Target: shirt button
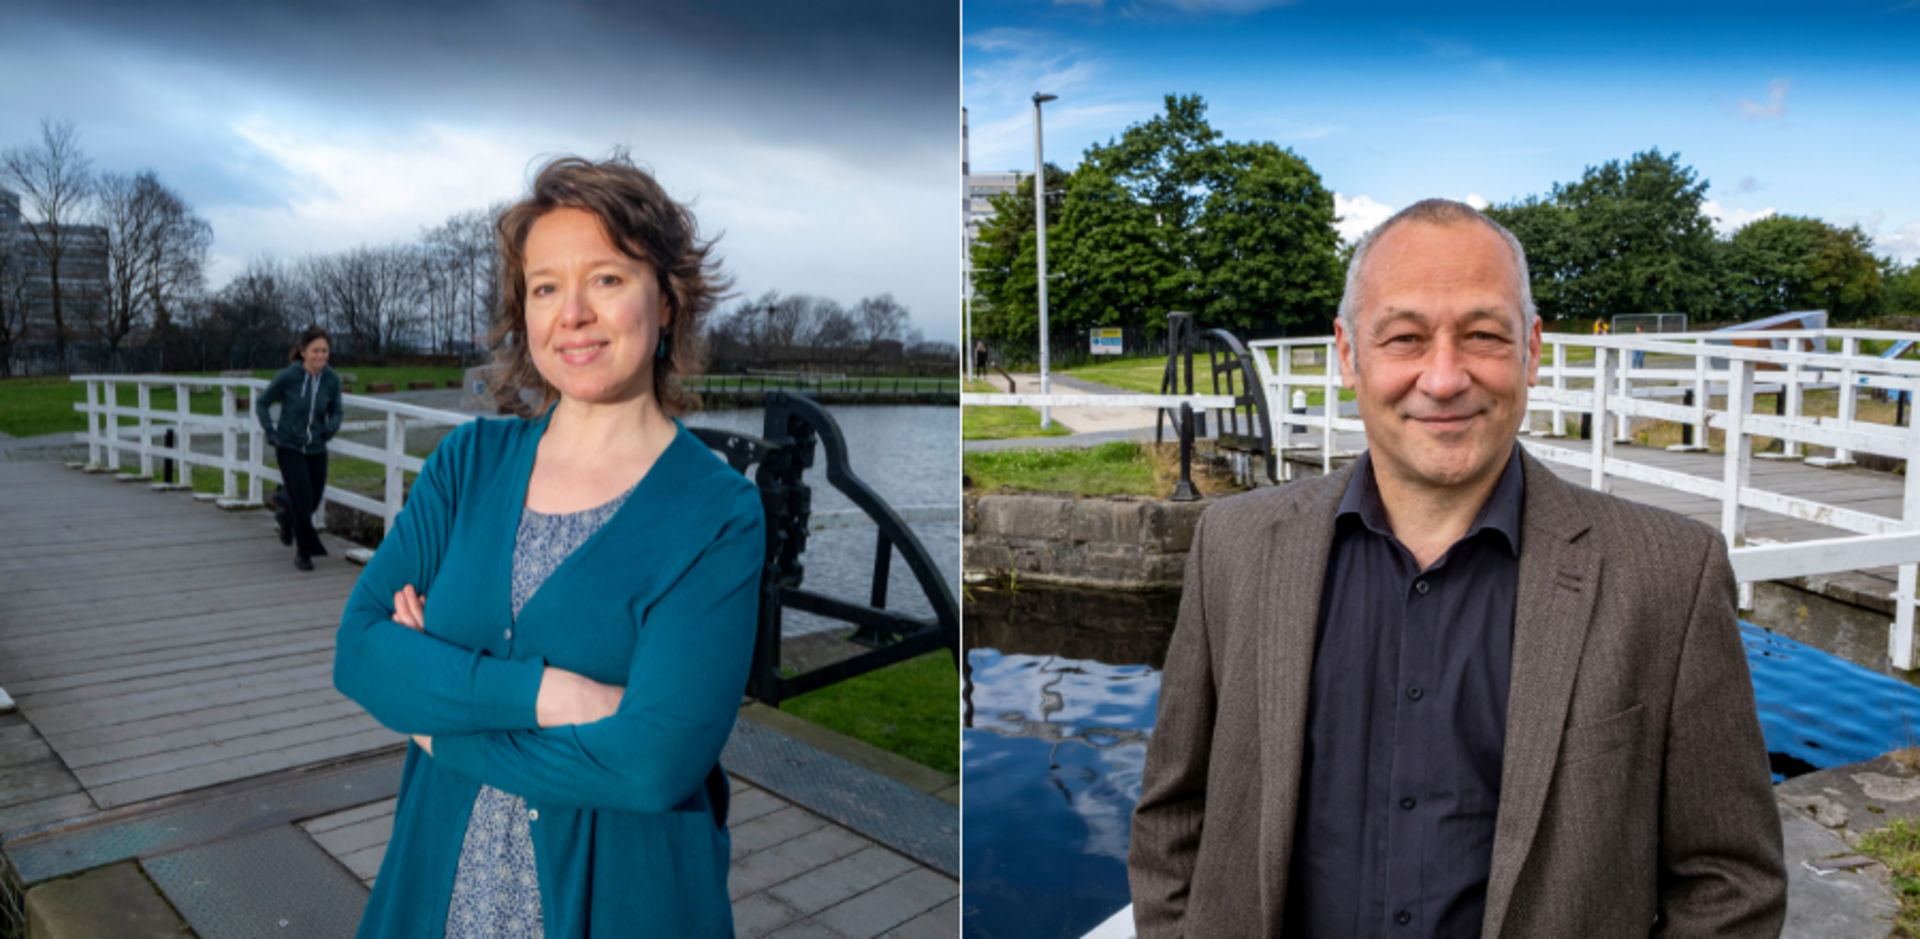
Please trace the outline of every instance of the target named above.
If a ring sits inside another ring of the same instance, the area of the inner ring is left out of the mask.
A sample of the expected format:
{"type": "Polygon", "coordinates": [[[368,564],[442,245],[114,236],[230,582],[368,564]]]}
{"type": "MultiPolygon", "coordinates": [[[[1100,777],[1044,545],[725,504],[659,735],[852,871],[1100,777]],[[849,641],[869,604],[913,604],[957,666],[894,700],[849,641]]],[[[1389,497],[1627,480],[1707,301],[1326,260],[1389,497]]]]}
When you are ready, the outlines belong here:
{"type": "Polygon", "coordinates": [[[1402,909],[1395,914],[1394,918],[1396,923],[1402,925],[1406,925],[1410,923],[1412,916],[1407,910],[1402,909]]]}
{"type": "Polygon", "coordinates": [[[539,813],[537,809],[529,810],[529,821],[537,821],[539,817],[539,813]]]}
{"type": "Polygon", "coordinates": [[[1429,583],[1424,580],[1418,580],[1414,585],[1417,593],[1424,596],[1429,593],[1430,587],[1429,583]]]}
{"type": "Polygon", "coordinates": [[[513,638],[513,631],[510,629],[506,629],[504,633],[505,639],[510,640],[513,638]]]}
{"type": "Polygon", "coordinates": [[[1405,810],[1410,810],[1414,809],[1417,803],[1413,797],[1404,797],[1400,802],[1401,807],[1405,810]]]}
{"type": "Polygon", "coordinates": [[[1409,699],[1417,701],[1421,699],[1423,695],[1422,689],[1417,686],[1408,688],[1406,693],[1409,699]]]}

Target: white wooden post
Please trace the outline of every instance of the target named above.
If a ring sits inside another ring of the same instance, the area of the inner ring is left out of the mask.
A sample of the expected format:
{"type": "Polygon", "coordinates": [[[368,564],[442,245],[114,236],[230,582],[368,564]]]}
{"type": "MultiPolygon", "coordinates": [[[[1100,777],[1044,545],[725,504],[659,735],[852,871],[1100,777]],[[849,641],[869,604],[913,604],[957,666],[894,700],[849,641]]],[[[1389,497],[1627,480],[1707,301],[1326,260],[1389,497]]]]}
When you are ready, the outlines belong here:
{"type": "Polygon", "coordinates": [[[402,416],[397,412],[389,411],[387,415],[387,433],[385,485],[385,512],[383,522],[383,532],[390,532],[397,516],[401,510],[403,499],[403,477],[400,459],[404,454],[405,429],[402,416]]]}
{"type": "Polygon", "coordinates": [[[1694,443],[1690,445],[1683,443],[1671,445],[1666,449],[1676,452],[1706,452],[1709,448],[1709,396],[1708,369],[1710,358],[1707,352],[1708,344],[1701,339],[1694,342],[1694,369],[1693,388],[1695,417],[1693,421],[1694,443]]]}
{"type": "MultiPolygon", "coordinates": [[[[1565,367],[1566,345],[1562,342],[1556,341],[1552,342],[1553,362],[1551,375],[1552,385],[1556,392],[1563,392],[1566,387],[1564,371],[1565,367]]],[[[1559,395],[1556,395],[1556,400],[1552,407],[1550,425],[1547,436],[1555,438],[1564,436],[1564,410],[1559,401],[1559,395]]]]}
{"type": "Polygon", "coordinates": [[[1323,408],[1326,420],[1323,430],[1322,455],[1323,459],[1323,475],[1331,475],[1333,468],[1336,434],[1333,423],[1339,409],[1338,383],[1340,363],[1337,343],[1327,342],[1324,355],[1326,365],[1323,371],[1323,408]]]}
{"type": "Polygon", "coordinates": [[[238,496],[237,478],[234,466],[238,458],[238,440],[235,419],[236,404],[234,388],[231,384],[221,385],[222,440],[223,459],[221,500],[235,500],[238,496]]]}
{"type": "Polygon", "coordinates": [[[1603,492],[1609,491],[1605,463],[1611,454],[1612,440],[1606,429],[1609,415],[1608,394],[1613,382],[1616,350],[1603,346],[1595,346],[1593,401],[1591,421],[1591,465],[1590,488],[1603,492]]]}
{"type": "MultiPolygon", "coordinates": [[[[1616,350],[1613,365],[1617,375],[1618,393],[1623,397],[1631,397],[1631,375],[1632,352],[1624,349],[1616,350]]],[[[1614,439],[1618,442],[1631,443],[1632,439],[1631,428],[1632,414],[1623,411],[1618,413],[1615,419],[1616,427],[1614,439]]],[[[1596,421],[1593,429],[1596,436],[1600,434],[1601,424],[1596,421]]]]}
{"type": "Polygon", "coordinates": [[[153,450],[151,438],[151,385],[145,380],[140,378],[136,386],[137,390],[139,446],[140,476],[150,480],[153,476],[153,450]]]}
{"type": "Polygon", "coordinates": [[[177,473],[176,480],[179,485],[190,491],[193,483],[192,470],[190,461],[192,434],[190,421],[191,415],[190,398],[191,386],[178,382],[175,386],[176,394],[177,414],[176,451],[175,458],[177,473]]]}
{"type": "MultiPolygon", "coordinates": [[[[1752,412],[1754,392],[1754,363],[1730,358],[1726,414],[1729,426],[1726,431],[1722,495],[1722,533],[1729,547],[1736,548],[1743,544],[1748,511],[1741,503],[1741,495],[1750,480],[1752,457],[1752,440],[1744,423],[1752,412]]],[[[1751,609],[1751,584],[1743,583],[1738,587],[1740,609],[1751,609]]]]}
{"type": "Polygon", "coordinates": [[[88,454],[87,471],[98,471],[102,465],[100,426],[102,422],[99,410],[99,382],[89,379],[86,383],[87,398],[88,444],[88,454]]]}
{"type": "MultiPolygon", "coordinates": [[[[1857,336],[1847,335],[1842,337],[1842,349],[1843,365],[1837,390],[1838,398],[1838,420],[1840,429],[1844,432],[1851,432],[1856,414],[1857,384],[1859,376],[1855,360],[1859,353],[1857,336]]],[[[1853,465],[1851,451],[1845,448],[1836,448],[1834,455],[1828,458],[1812,457],[1805,461],[1810,465],[1829,467],[1843,467],[1853,465]]]]}
{"type": "MultiPolygon", "coordinates": [[[[1291,412],[1291,365],[1294,346],[1282,345],[1278,350],[1277,364],[1275,371],[1277,393],[1270,400],[1270,405],[1277,410],[1291,412]]],[[[1274,430],[1276,459],[1280,459],[1284,468],[1285,462],[1283,454],[1292,444],[1292,423],[1284,420],[1276,420],[1274,430]]]]}
{"type": "MultiPolygon", "coordinates": [[[[251,468],[248,474],[247,505],[263,505],[263,478],[267,471],[265,461],[266,435],[251,407],[242,417],[248,429],[248,451],[251,468]]],[[[261,388],[250,388],[250,397],[256,398],[265,389],[261,388]]]]}
{"type": "MultiPolygon", "coordinates": [[[[1803,394],[1802,386],[1804,374],[1800,363],[1796,361],[1789,364],[1787,372],[1787,393],[1785,405],[1785,417],[1790,421],[1799,421],[1802,412],[1803,394]]],[[[1792,459],[1802,457],[1801,442],[1789,438],[1784,441],[1782,450],[1785,458],[1792,459]]]]}
{"type": "Polygon", "coordinates": [[[121,469],[119,448],[117,390],[117,383],[111,380],[103,382],[106,401],[106,411],[105,418],[107,446],[107,469],[117,472],[121,469]]]}
{"type": "MultiPolygon", "coordinates": [[[[1894,595],[1895,617],[1890,629],[1890,659],[1894,667],[1911,671],[1915,666],[1914,634],[1916,593],[1920,588],[1920,565],[1909,563],[1898,566],[1898,589],[1894,595]]],[[[1906,446],[1909,471],[1905,478],[1902,522],[1908,530],[1920,529],[1920,473],[1911,468],[1920,466],[1920,420],[1913,420],[1911,413],[1906,446]]]]}

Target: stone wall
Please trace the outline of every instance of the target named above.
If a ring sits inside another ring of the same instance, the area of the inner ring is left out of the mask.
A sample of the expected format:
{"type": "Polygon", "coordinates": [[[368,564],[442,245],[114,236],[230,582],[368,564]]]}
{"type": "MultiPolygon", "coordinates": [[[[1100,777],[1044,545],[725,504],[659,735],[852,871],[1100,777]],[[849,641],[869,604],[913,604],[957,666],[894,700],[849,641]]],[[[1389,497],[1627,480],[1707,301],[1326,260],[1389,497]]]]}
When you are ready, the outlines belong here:
{"type": "Polygon", "coordinates": [[[986,495],[966,494],[963,504],[963,569],[969,577],[1004,577],[1010,574],[1023,581],[1077,586],[1143,590],[1179,588],[1196,523],[1210,500],[1182,503],[1120,497],[1096,498],[1035,494],[986,495]]]}

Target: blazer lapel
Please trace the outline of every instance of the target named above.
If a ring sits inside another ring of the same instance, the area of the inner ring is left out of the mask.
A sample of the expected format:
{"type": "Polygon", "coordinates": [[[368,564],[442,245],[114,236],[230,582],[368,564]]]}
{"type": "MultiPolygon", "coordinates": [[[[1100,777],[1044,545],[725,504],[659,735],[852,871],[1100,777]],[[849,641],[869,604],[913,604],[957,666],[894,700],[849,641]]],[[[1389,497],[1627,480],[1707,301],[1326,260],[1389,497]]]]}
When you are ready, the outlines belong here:
{"type": "Polygon", "coordinates": [[[1552,781],[1574,681],[1593,610],[1602,566],[1600,555],[1577,540],[1591,526],[1568,492],[1571,486],[1523,451],[1525,490],[1508,712],[1501,788],[1482,936],[1497,937],[1540,821],[1547,791],[1552,781]]]}
{"type": "Polygon", "coordinates": [[[1273,522],[1274,527],[1264,545],[1262,565],[1270,573],[1264,602],[1257,607],[1261,789],[1259,872],[1261,910],[1270,935],[1279,935],[1298,806],[1300,778],[1319,609],[1338,506],[1359,461],[1340,471],[1315,495],[1295,502],[1273,522]]]}

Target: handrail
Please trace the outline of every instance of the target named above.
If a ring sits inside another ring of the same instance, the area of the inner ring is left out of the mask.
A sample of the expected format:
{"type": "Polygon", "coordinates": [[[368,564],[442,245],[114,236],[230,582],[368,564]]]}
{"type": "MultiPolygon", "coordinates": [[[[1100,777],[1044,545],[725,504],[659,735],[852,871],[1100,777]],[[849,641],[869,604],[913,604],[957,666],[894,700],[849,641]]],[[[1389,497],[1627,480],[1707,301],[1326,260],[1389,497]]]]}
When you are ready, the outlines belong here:
{"type": "MultiPolygon", "coordinates": [[[[959,522],[958,505],[893,508],[852,471],[845,438],[832,414],[804,394],[770,391],[765,414],[766,438],[709,428],[688,428],[739,472],[752,473],[768,516],[769,543],[750,693],[769,704],[945,646],[959,663],[959,609],[954,595],[910,523],[959,522]],[[870,604],[866,606],[800,589],[805,574],[801,560],[810,532],[867,527],[877,528],[877,549],[870,604]],[[783,607],[857,624],[856,640],[876,647],[871,651],[800,676],[782,676],[779,666],[780,619],[783,607]],[[907,562],[935,615],[929,621],[885,608],[891,556],[896,549],[907,562]],[[826,456],[826,479],[856,505],[856,510],[813,513],[804,471],[814,465],[815,443],[826,456]]],[[[265,435],[251,411],[237,410],[237,390],[264,388],[264,380],[109,375],[73,377],[87,383],[88,401],[74,408],[88,415],[89,429],[74,436],[89,445],[88,471],[119,470],[123,450],[140,454],[141,474],[121,478],[152,478],[154,459],[172,459],[181,466],[185,484],[157,483],[155,489],[191,488],[191,466],[215,467],[223,472],[222,507],[260,506],[265,435]],[[189,387],[220,388],[220,416],[191,413],[189,387]],[[221,457],[191,451],[194,427],[214,428],[224,437],[221,457]],[[152,386],[175,387],[177,408],[157,411],[150,405],[152,386]],[[136,385],[139,401],[133,409],[118,406],[118,385],[136,385]],[[236,474],[250,474],[248,499],[239,498],[236,474]],[[170,429],[177,435],[174,446],[156,445],[152,440],[170,429]],[[237,454],[237,440],[244,431],[250,444],[245,459],[237,454]],[[139,420],[138,426],[120,427],[123,417],[139,420]]],[[[420,472],[425,461],[404,451],[409,422],[458,425],[478,416],[349,395],[349,403],[385,413],[386,448],[332,440],[330,450],[368,459],[385,467],[385,494],[381,502],[331,486],[324,498],[381,516],[388,530],[404,505],[403,471],[420,472]]]]}
{"type": "MultiPolygon", "coordinates": [[[[1742,583],[1743,606],[1750,606],[1751,581],[1856,569],[1864,564],[1897,566],[1898,574],[1888,651],[1895,668],[1915,668],[1916,587],[1920,585],[1920,469],[1906,475],[1900,516],[1886,517],[1755,487],[1750,472],[1754,458],[1801,459],[1804,446],[1833,447],[1834,457],[1808,459],[1811,466],[1850,466],[1855,453],[1871,453],[1920,466],[1920,428],[1862,421],[1853,398],[1861,387],[1908,393],[1920,385],[1920,361],[1887,359],[1859,353],[1861,339],[1915,340],[1917,335],[1880,330],[1772,330],[1731,337],[1724,333],[1649,336],[1548,334],[1542,343],[1553,350],[1552,362],[1539,365],[1539,384],[1529,393],[1521,442],[1536,458],[1586,468],[1590,487],[1604,491],[1618,477],[1714,499],[1722,504],[1721,528],[1742,583]],[[1676,422],[1690,429],[1692,441],[1668,449],[1704,452],[1709,430],[1722,430],[1727,442],[1722,471],[1717,479],[1679,472],[1617,456],[1614,443],[1630,441],[1632,417],[1676,422]],[[1747,512],[1758,509],[1851,532],[1849,537],[1763,547],[1746,544],[1747,512]],[[1840,351],[1795,351],[1722,345],[1727,338],[1806,341],[1840,340],[1840,351]],[[1836,417],[1810,417],[1802,413],[1807,390],[1840,390],[1836,417]],[[1592,439],[1575,446],[1558,443],[1568,414],[1588,416],[1592,439]],[[1629,364],[1640,353],[1684,359],[1678,368],[1629,364]],[[1755,454],[1755,437],[1782,440],[1781,454],[1755,454]],[[1593,361],[1576,366],[1568,361],[1569,349],[1592,349],[1593,361]],[[1756,413],[1755,397],[1773,396],[1776,414],[1756,413]],[[1534,429],[1536,413],[1547,415],[1547,431],[1534,429]],[[1719,408],[1711,405],[1715,394],[1727,399],[1719,408]]],[[[1322,391],[1324,402],[1338,401],[1340,364],[1333,336],[1249,342],[1270,400],[1284,400],[1295,389],[1322,391]],[[1291,349],[1324,348],[1327,365],[1320,375],[1293,373],[1291,349]]],[[[1273,414],[1273,438],[1281,454],[1317,448],[1325,472],[1338,456],[1336,432],[1366,433],[1361,420],[1340,417],[1338,407],[1323,406],[1318,412],[1273,414]],[[1296,425],[1319,437],[1318,447],[1295,447],[1296,425]]]]}
{"type": "MultiPolygon", "coordinates": [[[[88,444],[87,470],[120,472],[123,450],[139,455],[139,477],[153,478],[155,461],[173,461],[183,482],[154,484],[159,489],[191,489],[192,467],[199,466],[222,471],[221,494],[210,497],[227,508],[256,507],[263,503],[263,479],[272,472],[265,464],[265,436],[250,408],[243,412],[237,406],[238,391],[261,392],[269,383],[263,379],[164,375],[75,375],[70,380],[87,384],[87,402],[75,404],[74,409],[87,415],[89,430],[75,434],[76,442],[88,444]],[[221,412],[218,416],[191,412],[191,389],[219,389],[221,412]],[[223,446],[219,457],[192,451],[192,437],[197,429],[221,435],[223,446]],[[173,410],[155,410],[150,403],[154,387],[172,388],[176,396],[173,410]],[[134,385],[138,401],[132,409],[118,405],[119,385],[134,385]],[[171,430],[176,434],[173,447],[154,442],[171,430]],[[245,497],[239,491],[237,476],[243,473],[249,477],[245,497]],[[238,442],[243,434],[247,441],[246,456],[240,456],[238,442]],[[118,425],[123,417],[138,421],[133,427],[118,425]],[[120,439],[130,430],[134,438],[131,444],[120,439]]],[[[331,441],[330,450],[376,463],[384,468],[384,491],[379,501],[337,487],[328,487],[315,511],[315,529],[324,528],[325,503],[336,502],[382,518],[383,532],[390,529],[404,502],[404,472],[420,473],[425,460],[405,452],[406,432],[411,424],[454,426],[475,419],[477,415],[442,410],[373,396],[344,394],[342,406],[383,413],[380,422],[356,421],[357,429],[386,429],[385,447],[374,447],[345,440],[331,441]]]]}

